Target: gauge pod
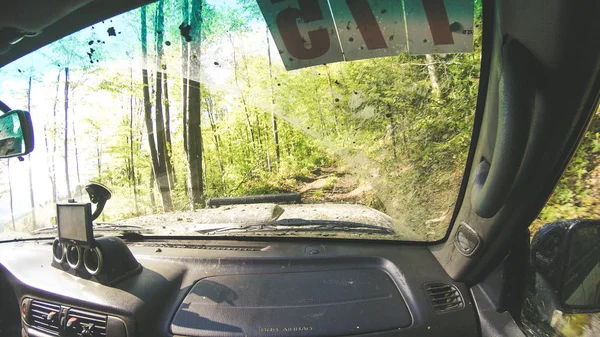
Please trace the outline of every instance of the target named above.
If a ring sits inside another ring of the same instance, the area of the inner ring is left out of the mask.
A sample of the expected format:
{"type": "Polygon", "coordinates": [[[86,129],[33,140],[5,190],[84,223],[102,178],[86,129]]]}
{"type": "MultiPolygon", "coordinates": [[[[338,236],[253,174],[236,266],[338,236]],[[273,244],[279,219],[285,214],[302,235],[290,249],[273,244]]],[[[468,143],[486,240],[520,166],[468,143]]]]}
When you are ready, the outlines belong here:
{"type": "Polygon", "coordinates": [[[58,238],[56,238],[53,243],[52,246],[53,258],[55,262],[59,264],[64,262],[66,254],[66,247],[60,242],[58,238]]]}
{"type": "Polygon", "coordinates": [[[83,264],[86,270],[89,274],[94,276],[100,273],[102,269],[103,265],[103,256],[101,251],[98,246],[93,248],[85,248],[83,255],[83,264]]]}
{"type": "Polygon", "coordinates": [[[79,268],[81,264],[82,260],[82,250],[79,246],[71,245],[67,245],[66,248],[66,260],[70,268],[75,269],[79,268]]]}
{"type": "Polygon", "coordinates": [[[89,246],[60,241],[60,239],[56,239],[53,243],[53,253],[52,266],[60,270],[83,279],[107,285],[115,284],[122,280],[135,275],[141,272],[142,267],[132,254],[125,242],[117,237],[101,237],[94,240],[94,246],[89,246]]]}

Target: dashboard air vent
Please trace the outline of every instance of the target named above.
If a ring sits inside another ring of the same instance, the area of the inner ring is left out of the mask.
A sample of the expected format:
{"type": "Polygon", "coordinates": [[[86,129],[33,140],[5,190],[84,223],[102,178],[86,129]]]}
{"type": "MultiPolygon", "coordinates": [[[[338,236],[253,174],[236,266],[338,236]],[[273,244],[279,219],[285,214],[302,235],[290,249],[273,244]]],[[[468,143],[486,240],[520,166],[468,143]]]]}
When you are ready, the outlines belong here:
{"type": "Polygon", "coordinates": [[[435,312],[440,313],[461,309],[464,307],[463,299],[457,288],[453,285],[442,283],[429,283],[424,286],[426,292],[435,312]]]}
{"type": "Polygon", "coordinates": [[[105,337],[106,335],[107,316],[76,309],[69,309],[67,316],[67,323],[66,330],[74,333],[79,336],[81,334],[92,337],[105,337]]]}
{"type": "Polygon", "coordinates": [[[53,336],[58,336],[60,329],[60,322],[59,317],[61,305],[34,300],[30,304],[29,319],[32,327],[45,332],[53,336]]]}

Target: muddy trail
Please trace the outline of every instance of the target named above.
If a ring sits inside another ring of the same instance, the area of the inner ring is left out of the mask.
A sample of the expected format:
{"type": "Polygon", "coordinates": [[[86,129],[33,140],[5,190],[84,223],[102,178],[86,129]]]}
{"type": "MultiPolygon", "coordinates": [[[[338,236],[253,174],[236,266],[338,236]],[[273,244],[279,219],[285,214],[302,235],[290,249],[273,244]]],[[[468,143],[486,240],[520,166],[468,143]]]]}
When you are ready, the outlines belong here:
{"type": "Polygon", "coordinates": [[[303,202],[311,203],[328,202],[343,202],[364,203],[368,192],[372,189],[369,185],[359,182],[357,178],[349,173],[334,167],[327,168],[319,168],[312,171],[310,176],[298,178],[298,186],[297,191],[301,196],[303,202]]]}

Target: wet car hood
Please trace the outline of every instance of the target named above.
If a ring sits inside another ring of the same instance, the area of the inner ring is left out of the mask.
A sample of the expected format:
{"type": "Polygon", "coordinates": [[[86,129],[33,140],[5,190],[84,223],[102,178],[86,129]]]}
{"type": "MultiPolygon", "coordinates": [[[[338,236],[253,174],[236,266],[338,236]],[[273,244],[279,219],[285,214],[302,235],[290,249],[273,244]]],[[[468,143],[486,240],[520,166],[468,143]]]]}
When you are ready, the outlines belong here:
{"type": "Polygon", "coordinates": [[[327,221],[362,224],[380,227],[393,230],[393,222],[392,218],[379,211],[360,204],[323,203],[315,204],[296,204],[282,205],[265,203],[267,204],[251,204],[224,206],[216,208],[207,208],[194,211],[176,212],[132,218],[117,222],[121,224],[141,226],[159,232],[163,225],[174,231],[180,231],[184,226],[188,232],[206,231],[212,229],[219,229],[227,226],[244,225],[252,225],[299,220],[308,221],[327,221]]]}
{"type": "MultiPolygon", "coordinates": [[[[262,203],[225,206],[214,208],[206,208],[193,211],[183,211],[149,215],[113,221],[109,223],[95,222],[94,233],[96,237],[107,235],[119,235],[119,233],[130,232],[146,235],[174,236],[194,236],[206,234],[216,234],[211,232],[226,228],[231,228],[265,224],[284,225],[296,222],[319,223],[320,221],[330,223],[339,223],[348,229],[346,233],[351,234],[353,226],[359,227],[363,225],[384,228],[391,234],[399,235],[404,240],[417,240],[421,238],[407,227],[397,223],[389,216],[377,210],[361,204],[337,203],[297,204],[278,204],[262,203]]],[[[8,232],[0,233],[0,241],[8,241],[17,239],[56,236],[55,226],[48,231],[40,232],[36,234],[28,233],[8,232]]],[[[298,226],[296,231],[302,231],[302,227],[298,226]]],[[[284,230],[279,234],[286,234],[284,230]]],[[[322,232],[328,232],[324,228],[322,232]]]]}

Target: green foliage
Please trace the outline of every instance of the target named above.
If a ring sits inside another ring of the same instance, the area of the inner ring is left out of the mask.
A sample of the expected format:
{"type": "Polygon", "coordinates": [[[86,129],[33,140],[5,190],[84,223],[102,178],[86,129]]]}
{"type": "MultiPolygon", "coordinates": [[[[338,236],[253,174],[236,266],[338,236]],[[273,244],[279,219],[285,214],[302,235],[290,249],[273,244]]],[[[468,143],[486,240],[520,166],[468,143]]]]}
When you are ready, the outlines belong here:
{"type": "MultiPolygon", "coordinates": [[[[148,69],[153,84],[157,70],[169,76],[169,105],[171,114],[172,162],[177,179],[171,188],[174,210],[188,209],[187,159],[183,144],[182,64],[187,55],[183,55],[179,27],[182,22],[191,24],[192,43],[187,44],[191,54],[202,62],[190,62],[192,79],[200,82],[204,198],[299,191],[317,179],[324,183],[310,195],[315,200],[358,201],[386,212],[402,226],[409,227],[424,239],[436,240],[444,235],[463,171],[470,139],[479,79],[480,32],[476,29],[474,53],[457,55],[413,56],[405,55],[323,65],[292,71],[285,71],[276,49],[272,47],[269,61],[266,30],[255,0],[238,0],[237,6],[195,0],[164,2],[164,28],[156,23],[157,4],[147,5],[148,65],[154,65],[156,43],[164,43],[164,69],[148,69]],[[201,16],[187,17],[188,10],[202,7],[201,16]],[[277,120],[279,143],[275,144],[273,117],[277,120]],[[339,199],[331,197],[343,184],[345,188],[339,199]],[[277,161],[276,147],[281,153],[277,161]]],[[[160,197],[153,181],[149,149],[143,115],[142,83],[139,56],[141,49],[138,31],[134,38],[114,45],[127,52],[127,58],[117,59],[114,46],[99,52],[101,62],[93,67],[77,63],[81,55],[68,55],[67,48],[86,43],[87,35],[69,38],[51,52],[72,58],[72,77],[86,78],[77,91],[81,101],[72,102],[75,109],[86,112],[81,121],[81,155],[87,163],[87,175],[112,187],[115,196],[106,209],[106,221],[159,211],[160,197]],[[135,187],[138,198],[137,208],[132,203],[135,187]]],[[[140,27],[140,13],[129,13],[124,16],[133,27],[140,27]]]]}
{"type": "Polygon", "coordinates": [[[534,223],[533,227],[532,234],[545,223],[562,219],[585,218],[596,218],[600,217],[600,196],[597,192],[600,184],[600,158],[598,154],[600,151],[600,120],[595,116],[586,132],[578,149],[568,166],[550,199],[534,223]]]}

